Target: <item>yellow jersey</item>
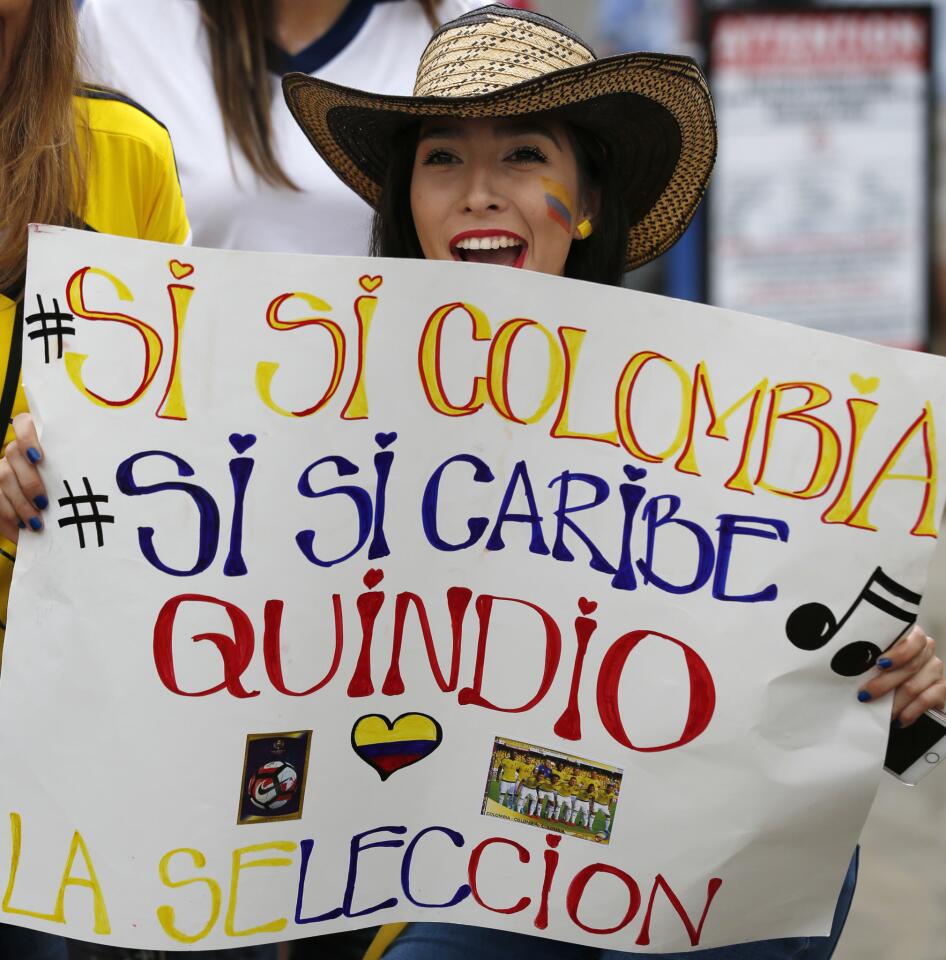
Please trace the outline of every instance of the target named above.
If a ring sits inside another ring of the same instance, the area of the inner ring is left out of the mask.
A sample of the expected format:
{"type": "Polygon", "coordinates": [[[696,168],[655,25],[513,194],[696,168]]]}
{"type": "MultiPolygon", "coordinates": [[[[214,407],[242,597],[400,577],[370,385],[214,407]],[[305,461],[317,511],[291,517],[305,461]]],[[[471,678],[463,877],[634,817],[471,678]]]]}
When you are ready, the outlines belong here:
{"type": "MultiPolygon", "coordinates": [[[[85,84],[73,98],[80,154],[88,157],[85,210],[75,213],[87,229],[122,236],[174,243],[185,243],[190,233],[170,138],[164,126],[137,104],[117,92],[85,84]]],[[[4,448],[14,437],[10,423],[14,416],[28,409],[20,377],[23,313],[22,290],[0,291],[0,379],[3,385],[0,395],[0,419],[5,429],[4,448]]],[[[0,536],[0,654],[6,625],[8,599],[16,546],[0,536]]]]}
{"type": "Polygon", "coordinates": [[[500,779],[508,782],[512,782],[516,780],[518,771],[518,763],[509,757],[500,761],[500,779]]]}

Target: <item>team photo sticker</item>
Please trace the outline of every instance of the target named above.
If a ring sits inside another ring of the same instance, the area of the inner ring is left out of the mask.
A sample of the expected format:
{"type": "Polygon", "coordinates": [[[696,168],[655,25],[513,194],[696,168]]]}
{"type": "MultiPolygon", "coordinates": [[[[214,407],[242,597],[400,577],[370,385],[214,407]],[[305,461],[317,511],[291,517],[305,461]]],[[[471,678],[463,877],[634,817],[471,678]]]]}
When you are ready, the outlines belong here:
{"type": "Polygon", "coordinates": [[[522,742],[497,737],[494,742],[481,814],[500,817],[580,838],[606,844],[610,840],[623,772],[617,768],[522,742]]]}

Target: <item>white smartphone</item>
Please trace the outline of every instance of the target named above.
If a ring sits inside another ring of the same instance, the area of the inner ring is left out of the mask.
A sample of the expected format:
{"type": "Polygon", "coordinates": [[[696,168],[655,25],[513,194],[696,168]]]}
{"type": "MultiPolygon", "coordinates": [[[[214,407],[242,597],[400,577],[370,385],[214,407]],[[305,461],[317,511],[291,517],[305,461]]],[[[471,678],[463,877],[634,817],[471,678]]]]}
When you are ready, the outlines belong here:
{"type": "Polygon", "coordinates": [[[946,713],[936,710],[928,710],[917,721],[907,728],[891,727],[884,767],[889,773],[908,785],[915,785],[946,757],[946,713]]]}

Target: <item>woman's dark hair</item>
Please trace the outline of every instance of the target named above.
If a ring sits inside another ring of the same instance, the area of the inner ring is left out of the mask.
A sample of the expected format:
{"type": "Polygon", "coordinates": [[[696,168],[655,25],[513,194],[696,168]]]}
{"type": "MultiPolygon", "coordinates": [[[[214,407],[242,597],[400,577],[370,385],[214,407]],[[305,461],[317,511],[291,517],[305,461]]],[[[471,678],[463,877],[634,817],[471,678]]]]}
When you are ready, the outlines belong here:
{"type": "MultiPolygon", "coordinates": [[[[565,121],[564,126],[576,156],[582,201],[587,204],[594,197],[593,233],[587,239],[573,241],[564,268],[564,276],[611,285],[620,285],[624,274],[629,224],[619,174],[625,167],[593,132],[571,121],[565,121]]],[[[415,230],[410,204],[410,186],[420,124],[412,124],[400,132],[391,142],[390,159],[379,205],[374,215],[372,227],[371,252],[374,256],[423,259],[423,253],[415,230]]]]}

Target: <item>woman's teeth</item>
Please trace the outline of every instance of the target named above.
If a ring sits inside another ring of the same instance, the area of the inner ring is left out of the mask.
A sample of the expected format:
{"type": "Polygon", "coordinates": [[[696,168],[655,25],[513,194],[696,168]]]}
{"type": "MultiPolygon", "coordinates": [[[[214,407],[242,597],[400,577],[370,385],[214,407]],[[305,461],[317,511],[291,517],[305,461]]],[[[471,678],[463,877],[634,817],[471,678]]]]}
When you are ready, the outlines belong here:
{"type": "Polygon", "coordinates": [[[471,237],[462,239],[456,243],[456,248],[464,250],[483,250],[496,249],[522,246],[521,239],[505,236],[494,236],[492,237],[471,237]]]}

